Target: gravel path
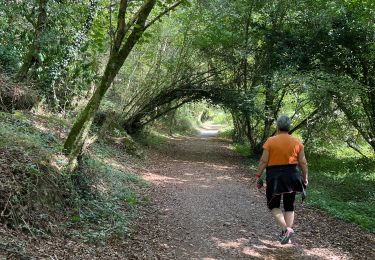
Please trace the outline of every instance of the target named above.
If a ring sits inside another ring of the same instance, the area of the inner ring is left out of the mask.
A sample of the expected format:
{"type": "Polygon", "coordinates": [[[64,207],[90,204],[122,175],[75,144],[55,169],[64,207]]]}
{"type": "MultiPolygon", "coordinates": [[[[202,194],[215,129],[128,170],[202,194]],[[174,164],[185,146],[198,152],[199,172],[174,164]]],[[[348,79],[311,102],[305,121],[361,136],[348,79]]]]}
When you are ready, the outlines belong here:
{"type": "Polygon", "coordinates": [[[245,167],[241,158],[230,150],[227,142],[214,138],[217,126],[204,130],[202,136],[195,138],[173,138],[151,156],[149,166],[144,172],[144,178],[152,183],[150,190],[150,203],[144,207],[141,215],[134,227],[132,241],[127,245],[130,253],[129,258],[138,259],[330,259],[375,259],[375,235],[362,230],[356,226],[333,218],[311,208],[298,206],[295,229],[296,235],[293,239],[293,244],[282,246],[275,238],[279,231],[266,207],[264,194],[257,191],[251,177],[254,173],[245,167]]]}

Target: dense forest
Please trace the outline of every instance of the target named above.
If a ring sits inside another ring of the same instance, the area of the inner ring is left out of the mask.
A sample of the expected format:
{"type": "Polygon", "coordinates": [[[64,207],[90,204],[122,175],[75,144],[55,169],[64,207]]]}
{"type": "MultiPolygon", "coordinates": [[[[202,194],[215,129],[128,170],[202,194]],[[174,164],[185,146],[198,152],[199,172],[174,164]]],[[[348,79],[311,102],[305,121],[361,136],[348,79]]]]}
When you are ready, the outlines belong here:
{"type": "MultiPolygon", "coordinates": [[[[71,236],[89,240],[126,233],[130,209],[141,203],[138,195],[147,185],[139,178],[109,164],[113,156],[123,153],[121,159],[134,166],[144,160],[144,150],[151,149],[173,134],[187,135],[193,133],[194,126],[210,121],[222,124],[220,137],[232,140],[232,148],[247,158],[250,165],[259,158],[264,142],[276,132],[275,121],[280,114],[288,114],[294,123],[290,134],[298,136],[304,143],[317,189],[311,192],[310,204],[338,217],[355,223],[374,232],[375,177],[375,2],[363,0],[266,0],[31,0],[0,0],[0,221],[6,233],[10,230],[28,236],[43,236],[50,233],[57,234],[68,228],[71,236]],[[359,190],[354,196],[351,190],[359,190]]],[[[15,249],[0,239],[0,248],[13,254],[15,249]]]]}

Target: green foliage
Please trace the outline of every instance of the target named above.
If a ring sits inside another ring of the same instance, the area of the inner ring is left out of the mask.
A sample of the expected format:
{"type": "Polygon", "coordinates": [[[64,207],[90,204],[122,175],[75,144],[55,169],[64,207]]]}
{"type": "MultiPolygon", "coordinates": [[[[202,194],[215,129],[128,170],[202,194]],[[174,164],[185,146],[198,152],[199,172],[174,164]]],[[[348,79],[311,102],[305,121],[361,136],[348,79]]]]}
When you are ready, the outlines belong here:
{"type": "MultiPolygon", "coordinates": [[[[184,8],[178,8],[172,17],[166,16],[147,30],[127,58],[100,108],[102,112],[115,112],[121,120],[116,127],[135,132],[154,121],[154,127],[164,133],[196,134],[194,130],[200,123],[197,119],[202,111],[208,110],[208,116],[214,123],[227,124],[229,128],[223,130],[220,134],[252,145],[235,145],[233,149],[246,156],[260,152],[262,144],[275,130],[275,120],[280,113],[292,114],[294,126],[298,127],[297,135],[305,142],[307,150],[329,155],[332,163],[337,157],[346,162],[347,144],[359,149],[361,153],[372,158],[375,149],[374,38],[374,1],[291,1],[214,0],[209,1],[183,1],[184,8]],[[224,114],[210,105],[217,105],[226,109],[224,114]]],[[[109,56],[117,23],[119,1],[99,1],[93,13],[89,5],[92,1],[79,1],[48,1],[48,18],[34,66],[28,74],[38,89],[39,99],[47,102],[47,109],[63,111],[68,115],[77,115],[75,109],[80,109],[97,85],[109,56]],[[90,17],[95,19],[92,24],[85,28],[90,17]]],[[[38,176],[45,171],[42,166],[62,150],[58,133],[46,131],[57,121],[40,126],[30,116],[19,113],[12,115],[0,114],[0,148],[21,148],[22,158],[32,158],[26,168],[29,175],[38,176]]],[[[35,38],[35,26],[38,16],[37,1],[3,1],[0,5],[0,69],[14,75],[19,69],[35,38]]],[[[86,212],[73,218],[76,222],[94,222],[104,216],[103,225],[110,222],[106,214],[110,211],[120,212],[119,200],[98,199],[95,203],[105,210],[97,215],[86,212]]],[[[165,142],[165,136],[147,129],[139,138],[146,145],[157,146],[165,142]]],[[[112,168],[105,169],[91,156],[83,163],[87,169],[98,168],[101,173],[109,172],[117,182],[121,173],[113,172],[112,168]]],[[[148,22],[176,2],[171,0],[158,0],[148,22]]],[[[136,12],[143,1],[130,1],[125,18],[130,19],[136,12]]],[[[119,192],[128,198],[129,205],[138,200],[124,190],[119,192]]],[[[368,221],[349,212],[358,223],[368,221]]],[[[352,169],[347,169],[340,173],[352,177],[352,169]]],[[[131,146],[131,139],[122,139],[126,147],[131,146]]],[[[95,207],[87,200],[85,208],[95,207]]],[[[335,180],[333,176],[327,175],[327,181],[335,180]]],[[[118,138],[125,134],[118,129],[118,138]]],[[[117,222],[127,222],[118,216],[117,222]]],[[[108,154],[106,149],[97,153],[108,154]]],[[[74,192],[73,183],[68,190],[74,192]]],[[[115,190],[121,190],[116,186],[110,186],[115,190]]],[[[99,230],[98,238],[104,234],[99,230]]],[[[343,207],[337,201],[337,208],[343,207]]]]}
{"type": "Polygon", "coordinates": [[[218,137],[221,138],[228,139],[230,139],[228,140],[233,139],[234,131],[233,127],[231,126],[229,126],[222,128],[219,130],[218,137]]]}
{"type": "Polygon", "coordinates": [[[224,113],[225,112],[221,112],[219,113],[214,115],[212,119],[212,123],[217,124],[227,124],[229,121],[230,120],[228,114],[224,113]]]}
{"type": "Polygon", "coordinates": [[[220,107],[210,106],[209,105],[205,111],[205,117],[207,122],[207,120],[215,124],[219,124],[224,126],[231,125],[232,123],[232,119],[231,114],[226,111],[225,111],[220,107]]]}
{"type": "Polygon", "coordinates": [[[198,122],[198,115],[201,105],[197,104],[188,104],[190,105],[186,105],[181,108],[177,110],[174,116],[174,126],[170,126],[174,129],[171,131],[176,132],[182,134],[190,135],[194,135],[198,132],[197,131],[196,129],[199,123],[198,122]]]}
{"type": "MultiPolygon", "coordinates": [[[[19,62],[20,62],[17,52],[17,51],[14,47],[9,45],[7,46],[0,45],[0,69],[5,72],[9,73],[13,73],[15,72],[19,62]]],[[[1,34],[0,36],[1,38],[1,34]]]]}
{"type": "Polygon", "coordinates": [[[58,139],[55,134],[46,132],[40,132],[33,123],[32,118],[28,115],[21,112],[16,112],[13,114],[11,114],[0,112],[0,120],[2,123],[0,129],[0,148],[13,146],[16,147],[23,147],[27,153],[32,154],[36,153],[41,157],[47,157],[47,158],[60,151],[61,147],[59,146],[58,139]]]}
{"type": "MultiPolygon", "coordinates": [[[[328,154],[323,155],[319,154],[311,154],[308,156],[310,177],[310,184],[308,190],[308,203],[316,206],[342,219],[351,221],[363,227],[375,232],[375,222],[372,220],[375,213],[375,164],[373,160],[366,160],[362,158],[350,157],[333,157],[328,154]]],[[[346,152],[346,156],[351,155],[346,152]]]]}
{"type": "Polygon", "coordinates": [[[44,128],[44,125],[53,126],[42,119],[18,112],[10,114],[0,112],[0,155],[1,187],[0,204],[3,214],[0,218],[1,222],[15,228],[19,228],[29,232],[50,232],[49,222],[55,221],[62,207],[68,207],[72,189],[69,176],[57,170],[64,164],[59,158],[58,153],[61,149],[58,138],[54,133],[39,130],[39,128],[44,128]]]}
{"type": "Polygon", "coordinates": [[[134,137],[137,142],[138,143],[144,146],[155,147],[157,147],[163,144],[167,141],[167,136],[162,133],[151,128],[147,128],[135,135],[134,137]]]}
{"type": "Polygon", "coordinates": [[[244,157],[248,157],[253,154],[252,153],[251,148],[249,144],[239,144],[235,143],[231,145],[232,150],[233,150],[239,154],[244,157]]]}
{"type": "MultiPolygon", "coordinates": [[[[86,35],[80,35],[77,38],[77,32],[84,31],[85,21],[89,15],[89,6],[88,1],[69,2],[63,1],[48,1],[47,18],[44,31],[40,36],[41,48],[37,58],[37,63],[31,70],[28,76],[34,80],[37,84],[39,92],[49,104],[54,103],[55,106],[59,105],[63,108],[71,105],[74,98],[83,94],[89,87],[90,83],[96,79],[97,59],[97,45],[93,39],[91,42],[85,42],[86,35]],[[76,53],[67,54],[78,46],[76,53]],[[74,59],[72,60],[68,55],[73,55],[74,59]],[[51,87],[52,82],[55,85],[51,87]]],[[[0,7],[0,52],[0,63],[5,71],[16,72],[21,66],[23,62],[23,58],[29,53],[29,47],[33,45],[33,41],[35,37],[35,28],[38,17],[38,5],[39,1],[26,1],[22,0],[16,2],[8,1],[0,7]]]]}

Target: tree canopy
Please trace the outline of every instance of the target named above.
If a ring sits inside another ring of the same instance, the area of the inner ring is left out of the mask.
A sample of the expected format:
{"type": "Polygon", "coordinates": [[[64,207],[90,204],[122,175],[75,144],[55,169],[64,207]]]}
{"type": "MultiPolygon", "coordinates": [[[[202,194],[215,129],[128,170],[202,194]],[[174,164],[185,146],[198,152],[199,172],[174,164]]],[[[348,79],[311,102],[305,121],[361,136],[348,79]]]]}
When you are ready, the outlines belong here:
{"type": "Polygon", "coordinates": [[[114,112],[121,126],[131,134],[156,120],[160,120],[185,104],[202,100],[221,106],[231,115],[234,127],[234,139],[239,142],[248,142],[254,154],[259,154],[264,141],[275,132],[275,120],[279,114],[290,114],[294,122],[293,132],[298,131],[306,143],[312,143],[325,138],[339,135],[342,140],[354,147],[365,144],[375,152],[375,40],[375,7],[373,1],[341,0],[322,1],[238,0],[215,0],[211,1],[189,0],[135,0],[82,0],[78,1],[62,0],[2,1],[0,7],[0,65],[3,72],[12,75],[19,81],[33,81],[40,100],[52,111],[70,116],[77,115],[64,147],[65,153],[69,155],[73,163],[81,151],[95,117],[100,113],[114,112]]]}

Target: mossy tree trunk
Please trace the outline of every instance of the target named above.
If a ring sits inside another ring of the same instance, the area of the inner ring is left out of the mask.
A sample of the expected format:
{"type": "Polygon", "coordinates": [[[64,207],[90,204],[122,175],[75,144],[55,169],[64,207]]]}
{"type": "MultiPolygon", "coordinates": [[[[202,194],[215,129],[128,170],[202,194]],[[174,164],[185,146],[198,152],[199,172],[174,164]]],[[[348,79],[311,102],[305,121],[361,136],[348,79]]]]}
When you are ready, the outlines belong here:
{"type": "Polygon", "coordinates": [[[75,169],[77,162],[77,158],[81,152],[96,113],[99,109],[100,103],[131,51],[141,37],[144,31],[157,20],[166,13],[179,5],[182,1],[178,1],[155,18],[146,24],[148,18],[157,1],[155,0],[145,0],[143,4],[128,23],[125,23],[125,19],[129,1],[127,0],[121,0],[118,13],[118,21],[116,34],[112,42],[112,47],[109,59],[107,63],[105,71],[96,90],[86,106],[76,120],[64,144],[64,153],[69,156],[69,171],[73,171],[75,169]]]}
{"type": "Polygon", "coordinates": [[[87,137],[97,110],[98,111],[101,101],[116,75],[114,68],[110,68],[113,66],[107,66],[105,73],[102,78],[99,87],[95,91],[93,95],[84,109],[79,115],[70,131],[67,139],[64,144],[64,149],[65,153],[69,156],[70,171],[73,171],[76,166],[76,159],[80,153],[87,137]]]}
{"type": "Polygon", "coordinates": [[[16,78],[20,80],[26,78],[27,74],[32,66],[36,63],[40,63],[41,51],[41,44],[44,31],[47,21],[47,8],[48,0],[39,0],[38,15],[37,23],[33,24],[35,29],[34,34],[34,38],[32,43],[29,48],[28,52],[25,57],[23,61],[22,65],[17,74],[16,78]]]}

